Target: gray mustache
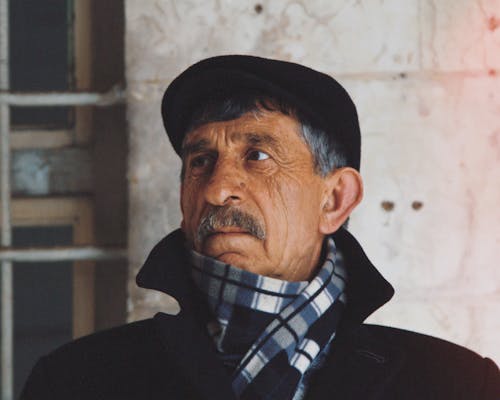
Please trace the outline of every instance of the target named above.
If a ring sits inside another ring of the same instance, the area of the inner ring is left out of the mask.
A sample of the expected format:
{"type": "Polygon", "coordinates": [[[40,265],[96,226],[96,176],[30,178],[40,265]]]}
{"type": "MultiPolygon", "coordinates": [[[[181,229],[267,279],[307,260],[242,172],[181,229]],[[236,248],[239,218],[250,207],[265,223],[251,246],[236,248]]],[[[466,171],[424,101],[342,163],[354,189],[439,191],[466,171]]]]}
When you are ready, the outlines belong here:
{"type": "Polygon", "coordinates": [[[252,215],[238,209],[229,206],[223,206],[219,207],[212,207],[209,211],[202,219],[198,228],[196,240],[201,243],[212,233],[223,227],[237,227],[244,230],[253,236],[261,240],[265,239],[265,233],[264,229],[258,220],[252,215]]]}

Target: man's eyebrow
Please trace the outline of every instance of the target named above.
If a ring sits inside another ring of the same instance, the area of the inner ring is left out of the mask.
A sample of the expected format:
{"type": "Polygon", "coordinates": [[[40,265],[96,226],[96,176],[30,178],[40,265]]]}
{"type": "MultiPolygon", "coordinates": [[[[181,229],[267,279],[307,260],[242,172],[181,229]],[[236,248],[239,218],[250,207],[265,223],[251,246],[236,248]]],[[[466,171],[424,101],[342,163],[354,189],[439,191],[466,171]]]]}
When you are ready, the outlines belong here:
{"type": "Polygon", "coordinates": [[[197,140],[192,143],[187,143],[183,145],[182,150],[182,156],[183,158],[188,155],[192,153],[198,152],[206,149],[209,148],[210,142],[206,139],[199,139],[201,140],[197,140]]]}
{"type": "MultiPolygon", "coordinates": [[[[237,132],[236,137],[239,140],[245,141],[248,145],[255,146],[264,144],[269,145],[278,146],[279,142],[276,138],[268,134],[264,133],[248,132],[238,133],[237,132]]],[[[200,140],[195,140],[191,143],[187,143],[183,145],[182,150],[182,159],[190,154],[206,150],[211,147],[209,139],[198,139],[200,140]]]]}
{"type": "Polygon", "coordinates": [[[260,145],[264,144],[277,146],[276,145],[278,144],[278,140],[274,137],[268,134],[264,133],[258,133],[251,132],[247,133],[243,133],[244,139],[247,143],[247,144],[254,145],[260,145]]]}

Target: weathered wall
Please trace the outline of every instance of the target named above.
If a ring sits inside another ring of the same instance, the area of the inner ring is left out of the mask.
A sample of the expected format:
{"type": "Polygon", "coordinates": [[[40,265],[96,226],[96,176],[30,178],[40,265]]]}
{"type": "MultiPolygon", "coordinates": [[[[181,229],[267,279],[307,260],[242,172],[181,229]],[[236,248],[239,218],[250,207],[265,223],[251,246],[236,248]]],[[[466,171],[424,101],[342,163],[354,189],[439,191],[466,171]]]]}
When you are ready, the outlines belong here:
{"type": "Polygon", "coordinates": [[[151,1],[127,0],[126,5],[126,61],[130,134],[129,178],[130,184],[130,290],[129,319],[149,316],[158,305],[165,306],[165,296],[136,289],[132,278],[156,241],[179,224],[178,189],[179,164],[162,129],[159,104],[163,90],[174,76],[190,64],[204,57],[226,53],[244,53],[296,61],[333,75],[345,85],[358,107],[363,138],[362,172],[366,183],[366,199],[352,217],[351,230],[359,239],[370,257],[397,290],[396,298],[372,317],[370,321],[412,329],[452,340],[500,360],[500,277],[498,253],[500,234],[500,0],[476,0],[296,1],[276,0],[265,2],[219,0],[215,1],[151,1]]]}

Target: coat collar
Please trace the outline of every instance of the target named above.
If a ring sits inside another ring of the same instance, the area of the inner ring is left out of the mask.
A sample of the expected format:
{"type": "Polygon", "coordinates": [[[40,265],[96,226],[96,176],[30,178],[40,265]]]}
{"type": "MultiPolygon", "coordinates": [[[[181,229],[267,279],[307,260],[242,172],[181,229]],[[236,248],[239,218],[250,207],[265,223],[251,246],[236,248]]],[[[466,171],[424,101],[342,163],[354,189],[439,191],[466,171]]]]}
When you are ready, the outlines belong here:
{"type": "MultiPolygon", "coordinates": [[[[173,360],[190,382],[201,398],[235,399],[231,387],[231,380],[216,356],[213,344],[202,326],[204,317],[209,314],[203,303],[197,299],[190,278],[186,255],[184,235],[179,229],[164,238],[154,247],[137,276],[136,283],[143,288],[158,290],[176,298],[181,308],[180,314],[174,316],[158,313],[154,318],[160,339],[165,350],[171,355],[173,360]]],[[[364,362],[367,357],[359,357],[360,354],[375,354],[372,349],[377,349],[377,345],[358,346],[355,333],[367,317],[391,298],[394,292],[393,288],[380,274],[366,256],[361,247],[351,234],[342,228],[332,236],[337,246],[342,252],[349,275],[349,282],[347,286],[348,305],[344,312],[339,330],[345,333],[336,339],[333,354],[335,358],[329,365],[344,365],[349,374],[356,374],[359,368],[364,369],[364,376],[370,377],[368,385],[349,385],[343,380],[335,379],[335,387],[344,387],[347,393],[354,388],[362,388],[367,395],[388,379],[381,379],[388,376],[394,369],[392,364],[385,364],[387,368],[380,368],[379,363],[364,362]],[[342,344],[342,336],[347,339],[342,344]]],[[[330,388],[333,382],[330,368],[323,368],[317,376],[318,383],[313,383],[314,388],[330,388]]],[[[381,349],[380,354],[387,359],[392,359],[389,349],[381,349]]],[[[343,398],[370,398],[348,396],[343,398]]],[[[306,398],[317,398],[312,394],[306,398]]],[[[367,380],[361,377],[360,382],[367,380]]],[[[368,362],[374,358],[368,357],[368,362]]],[[[352,383],[352,379],[347,380],[352,383]]]]}
{"type": "MultiPolygon", "coordinates": [[[[348,300],[348,306],[343,316],[343,324],[355,325],[361,323],[372,313],[388,301],[395,294],[392,286],[386,281],[369,260],[358,242],[347,230],[342,228],[333,235],[333,237],[338,248],[342,251],[349,276],[349,281],[346,292],[348,300]]],[[[136,281],[139,287],[161,291],[177,299],[181,308],[187,311],[196,306],[192,298],[193,292],[189,276],[189,271],[186,265],[185,248],[185,239],[183,234],[180,230],[176,230],[164,238],[154,247],[137,276],[136,281]]]]}
{"type": "Polygon", "coordinates": [[[225,400],[234,399],[230,378],[215,354],[215,349],[199,317],[209,315],[204,304],[193,297],[196,295],[189,277],[189,271],[186,265],[185,248],[185,240],[181,230],[176,230],[164,238],[154,247],[136,278],[138,286],[163,292],[175,298],[180,306],[180,312],[176,315],[170,315],[160,312],[155,315],[154,321],[158,336],[165,350],[196,392],[199,398],[209,400],[215,398],[225,400]]]}

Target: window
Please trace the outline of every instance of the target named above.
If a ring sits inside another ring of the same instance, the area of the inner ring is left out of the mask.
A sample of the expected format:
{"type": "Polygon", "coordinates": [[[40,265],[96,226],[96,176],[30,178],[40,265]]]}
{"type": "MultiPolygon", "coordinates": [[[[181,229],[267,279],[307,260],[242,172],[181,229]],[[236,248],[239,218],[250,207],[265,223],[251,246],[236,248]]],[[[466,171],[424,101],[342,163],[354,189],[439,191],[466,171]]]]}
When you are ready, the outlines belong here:
{"type": "MultiPolygon", "coordinates": [[[[126,241],[126,134],[124,106],[119,104],[104,108],[89,106],[10,106],[10,189],[12,248],[67,246],[85,246],[124,248],[126,241]]],[[[123,1],[17,0],[9,2],[9,46],[10,88],[12,93],[65,91],[104,92],[123,82],[123,1]]],[[[8,382],[0,382],[3,398],[18,397],[27,375],[38,358],[68,340],[105,328],[125,322],[127,266],[123,259],[108,261],[58,261],[16,262],[12,263],[13,279],[13,324],[14,330],[13,365],[8,382]]],[[[2,361],[3,371],[9,366],[2,361]]],[[[0,328],[3,332],[7,327],[5,323],[0,328]]]]}

